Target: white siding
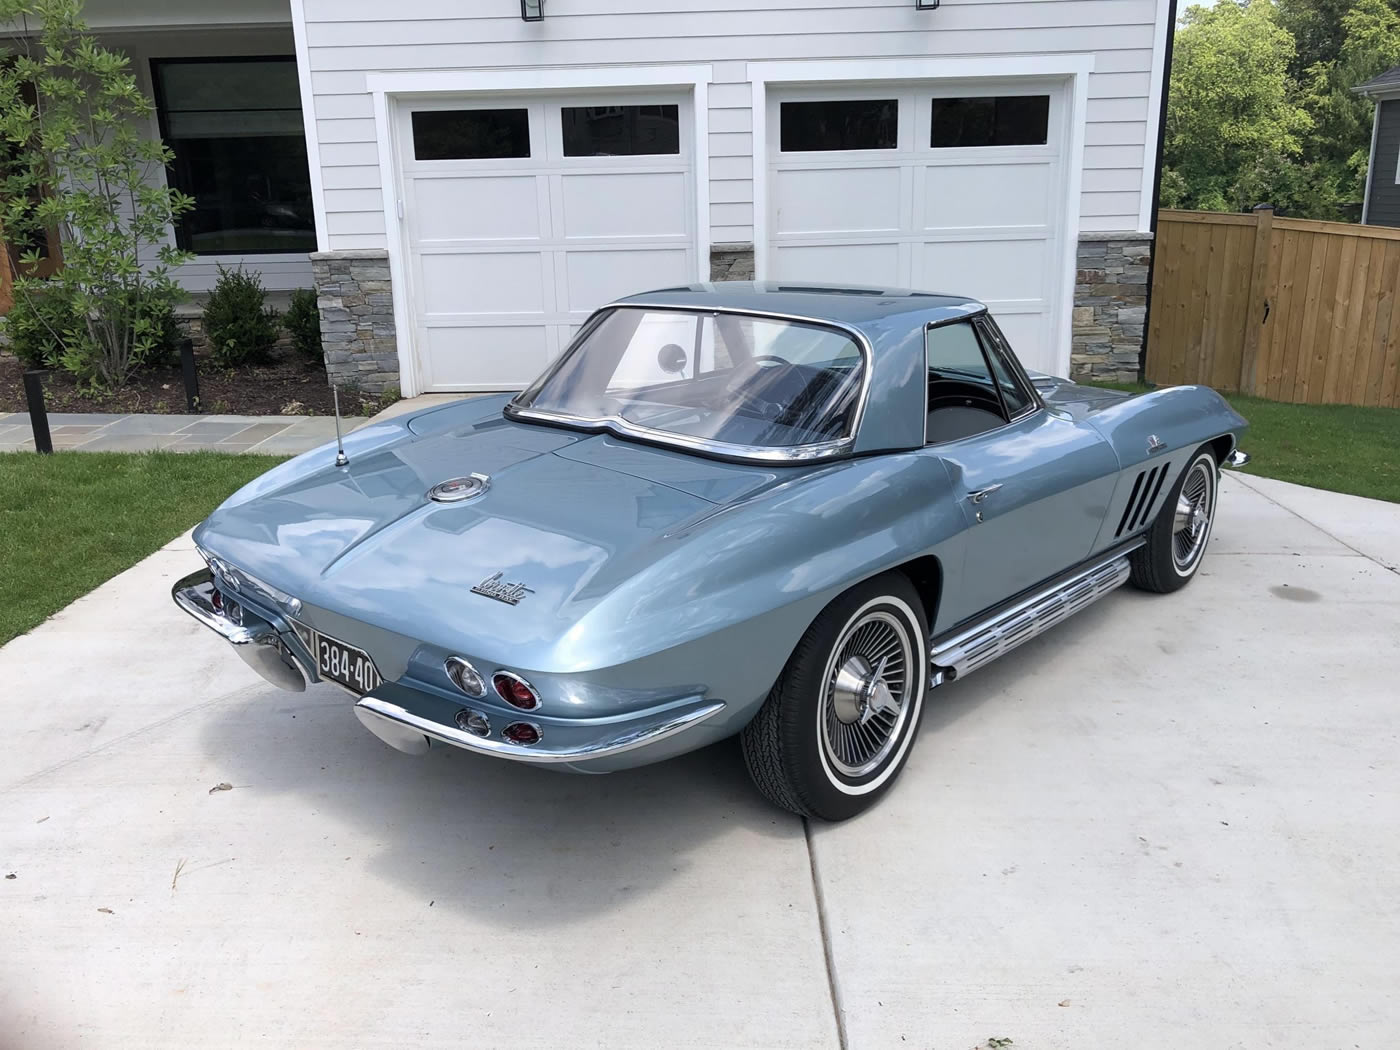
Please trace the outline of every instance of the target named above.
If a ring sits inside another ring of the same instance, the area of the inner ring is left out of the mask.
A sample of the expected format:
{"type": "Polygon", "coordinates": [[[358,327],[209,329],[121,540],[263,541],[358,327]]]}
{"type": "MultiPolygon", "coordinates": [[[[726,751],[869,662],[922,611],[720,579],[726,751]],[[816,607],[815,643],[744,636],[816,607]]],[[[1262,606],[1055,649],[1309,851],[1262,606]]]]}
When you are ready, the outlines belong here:
{"type": "Polygon", "coordinates": [[[909,0],[550,0],[542,22],[523,23],[516,0],[399,0],[305,0],[308,50],[326,197],[328,248],[385,248],[384,224],[368,192],[379,187],[379,160],[366,73],[428,69],[485,69],[698,63],[713,64],[709,111],[711,240],[718,244],[753,240],[752,98],[746,63],[767,60],[1022,55],[1093,52],[1096,69],[1089,79],[1081,230],[1136,230],[1139,220],[1155,28],[1159,0],[963,0],[919,12],[909,0]]]}

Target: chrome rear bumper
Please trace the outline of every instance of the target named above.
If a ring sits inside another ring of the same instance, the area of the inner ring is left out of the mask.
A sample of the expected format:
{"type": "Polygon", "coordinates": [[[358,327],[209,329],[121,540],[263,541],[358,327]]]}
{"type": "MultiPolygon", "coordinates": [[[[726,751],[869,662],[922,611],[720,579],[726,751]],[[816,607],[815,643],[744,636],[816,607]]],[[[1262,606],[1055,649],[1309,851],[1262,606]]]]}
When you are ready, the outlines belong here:
{"type": "Polygon", "coordinates": [[[394,703],[367,695],[356,704],[355,712],[364,726],[386,743],[408,754],[422,754],[428,750],[431,739],[470,751],[516,761],[535,764],[570,764],[608,758],[651,745],[683,732],[709,719],[723,709],[726,704],[716,701],[705,703],[697,697],[697,706],[670,707],[650,721],[633,722],[585,743],[551,747],[547,736],[534,745],[519,745],[504,740],[481,737],[456,727],[419,716],[394,703]]]}
{"type": "Polygon", "coordinates": [[[246,664],[269,682],[289,691],[305,691],[309,677],[284,641],[275,625],[240,605],[232,606],[238,610],[236,617],[217,594],[211,570],[205,569],[180,579],[172,588],[172,597],[177,606],[227,641],[246,664]]]}

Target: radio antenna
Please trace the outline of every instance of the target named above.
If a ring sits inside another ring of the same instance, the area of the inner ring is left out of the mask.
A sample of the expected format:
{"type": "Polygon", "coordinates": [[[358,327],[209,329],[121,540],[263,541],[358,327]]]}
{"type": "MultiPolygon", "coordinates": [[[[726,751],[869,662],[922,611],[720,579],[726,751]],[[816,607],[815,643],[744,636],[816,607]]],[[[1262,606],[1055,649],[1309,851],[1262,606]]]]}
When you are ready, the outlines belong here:
{"type": "Polygon", "coordinates": [[[338,399],[338,384],[332,383],[337,445],[337,455],[335,461],[337,467],[348,466],[349,460],[343,448],[343,441],[341,431],[341,423],[338,399]]]}

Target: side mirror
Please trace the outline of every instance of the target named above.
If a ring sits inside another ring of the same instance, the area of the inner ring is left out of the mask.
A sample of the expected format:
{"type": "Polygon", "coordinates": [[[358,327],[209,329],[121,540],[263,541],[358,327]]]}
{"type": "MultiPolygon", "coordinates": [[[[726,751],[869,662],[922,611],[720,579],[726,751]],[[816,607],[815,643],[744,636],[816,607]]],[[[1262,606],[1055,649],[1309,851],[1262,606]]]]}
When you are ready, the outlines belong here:
{"type": "Polygon", "coordinates": [[[688,358],[684,349],[677,344],[671,343],[663,346],[658,353],[658,364],[663,371],[670,374],[678,374],[683,372],[688,362],[688,358]]]}

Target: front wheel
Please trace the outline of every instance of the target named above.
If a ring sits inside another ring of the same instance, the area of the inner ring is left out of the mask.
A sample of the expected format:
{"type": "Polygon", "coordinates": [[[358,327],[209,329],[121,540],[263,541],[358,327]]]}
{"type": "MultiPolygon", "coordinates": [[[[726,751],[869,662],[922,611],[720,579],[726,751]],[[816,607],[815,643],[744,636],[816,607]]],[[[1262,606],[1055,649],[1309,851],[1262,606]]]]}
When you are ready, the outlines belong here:
{"type": "Polygon", "coordinates": [[[1208,447],[1204,447],[1195,454],[1172,490],[1146,535],[1147,543],[1130,556],[1131,580],[1138,588],[1159,593],[1168,593],[1179,589],[1192,579],[1200,564],[1209,540],[1217,503],[1219,470],[1213,451],[1208,447]]]}
{"type": "Polygon", "coordinates": [[[774,804],[799,814],[835,821],[852,817],[870,806],[890,786],[909,754],[921,715],[928,674],[927,627],[919,595],[904,574],[890,572],[859,584],[832,602],[804,634],[762,708],[740,736],[746,763],[757,788],[774,804]]]}

